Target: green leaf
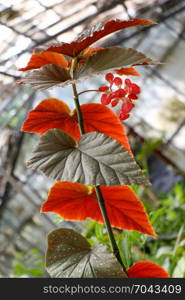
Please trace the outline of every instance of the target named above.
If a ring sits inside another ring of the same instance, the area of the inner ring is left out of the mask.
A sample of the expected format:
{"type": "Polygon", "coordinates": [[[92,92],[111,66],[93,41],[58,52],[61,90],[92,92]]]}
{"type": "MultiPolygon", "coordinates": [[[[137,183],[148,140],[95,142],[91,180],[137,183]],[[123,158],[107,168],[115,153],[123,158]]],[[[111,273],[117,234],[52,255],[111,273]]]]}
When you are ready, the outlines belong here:
{"type": "Polygon", "coordinates": [[[127,270],[130,267],[131,263],[131,244],[129,236],[129,232],[128,234],[125,230],[125,232],[122,232],[119,238],[119,242],[118,242],[120,250],[121,249],[120,253],[121,253],[122,260],[127,270]]]}
{"type": "Polygon", "coordinates": [[[156,224],[154,223],[158,222],[159,217],[163,215],[164,213],[165,215],[166,208],[164,207],[162,207],[158,209],[152,213],[152,217],[150,219],[151,224],[156,224]]]}
{"type": "Polygon", "coordinates": [[[134,49],[130,48],[114,47],[109,47],[102,50],[98,51],[93,55],[88,58],[79,70],[75,73],[74,78],[75,79],[77,79],[83,77],[89,77],[98,74],[98,73],[117,69],[123,67],[130,66],[134,64],[151,63],[152,63],[152,59],[146,57],[143,53],[139,52],[134,49]]]}
{"type": "Polygon", "coordinates": [[[68,70],[57,65],[53,64],[48,64],[36,70],[31,71],[27,72],[26,76],[25,77],[21,79],[21,83],[25,84],[39,90],[43,90],[51,88],[57,85],[58,86],[62,87],[72,83],[71,78],[71,77],[68,70]]]}
{"type": "Polygon", "coordinates": [[[73,138],[63,131],[56,129],[51,129],[41,136],[40,141],[27,164],[31,168],[41,171],[48,176],[56,180],[65,181],[78,182],[87,185],[115,185],[140,184],[149,185],[148,181],[144,176],[133,158],[123,146],[114,139],[99,132],[93,132],[82,135],[77,145],[73,138]]]}
{"type": "Polygon", "coordinates": [[[12,266],[13,272],[12,276],[14,277],[18,277],[26,275],[30,275],[32,277],[43,277],[44,273],[43,257],[37,249],[32,249],[25,253],[20,252],[16,253],[12,266]]]}
{"type": "Polygon", "coordinates": [[[183,255],[179,260],[173,272],[173,277],[178,278],[184,278],[185,276],[185,266],[184,268],[185,264],[185,255],[183,255]]]}
{"type": "Polygon", "coordinates": [[[48,247],[46,257],[46,266],[47,270],[51,277],[58,278],[56,277],[63,278],[107,278],[111,277],[112,278],[127,277],[123,271],[120,264],[119,264],[114,256],[111,252],[108,252],[105,246],[100,244],[100,245],[93,249],[91,249],[91,246],[83,236],[71,229],[62,228],[56,229],[49,233],[48,238],[48,247]]]}
{"type": "Polygon", "coordinates": [[[63,87],[72,83],[73,82],[78,82],[92,76],[96,75],[101,72],[104,72],[108,70],[114,70],[121,67],[130,66],[134,64],[140,64],[144,63],[155,64],[151,59],[147,57],[143,54],[131,48],[109,47],[96,52],[94,55],[93,55],[87,59],[80,69],[74,74],[74,78],[72,78],[68,69],[63,68],[58,65],[54,64],[49,64],[35,70],[28,71],[26,75],[21,79],[21,83],[32,87],[36,89],[41,90],[49,89],[55,86],[63,87]]]}

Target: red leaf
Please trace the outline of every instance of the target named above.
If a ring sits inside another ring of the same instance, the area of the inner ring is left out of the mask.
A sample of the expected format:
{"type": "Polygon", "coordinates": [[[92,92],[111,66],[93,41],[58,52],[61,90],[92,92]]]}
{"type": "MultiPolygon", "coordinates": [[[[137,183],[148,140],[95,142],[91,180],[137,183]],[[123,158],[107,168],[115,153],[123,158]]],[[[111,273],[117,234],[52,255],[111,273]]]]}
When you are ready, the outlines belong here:
{"type": "Polygon", "coordinates": [[[128,75],[136,76],[140,76],[142,75],[138,72],[136,70],[134,67],[130,67],[128,68],[122,68],[115,70],[117,74],[121,76],[122,75],[123,75],[130,76],[128,75]]]}
{"type": "Polygon", "coordinates": [[[120,30],[126,28],[134,26],[141,26],[157,24],[155,22],[145,19],[141,19],[137,18],[130,20],[126,21],[116,20],[111,20],[104,24],[99,24],[83,32],[82,33],[78,38],[78,39],[70,43],[62,43],[58,45],[50,46],[47,50],[56,52],[64,54],[73,57],[77,56],[80,52],[88,47],[100,39],[112,33],[120,30]]]}
{"type": "Polygon", "coordinates": [[[60,66],[65,68],[68,66],[68,62],[64,56],[64,55],[58,53],[47,51],[45,51],[40,54],[32,54],[30,60],[25,68],[22,68],[18,70],[21,71],[25,71],[39,68],[47,64],[56,64],[60,66]]]}
{"type": "MultiPolygon", "coordinates": [[[[60,129],[66,132],[72,136],[76,140],[78,140],[80,136],[80,132],[79,127],[77,121],[77,113],[75,109],[72,115],[68,106],[63,102],[57,99],[53,98],[49,98],[44,100],[33,110],[29,112],[27,120],[24,123],[21,129],[23,131],[37,133],[42,135],[48,130],[54,128],[60,129]]],[[[116,139],[119,142],[131,153],[131,151],[126,133],[125,128],[113,111],[103,105],[99,104],[92,103],[88,104],[81,105],[81,109],[83,117],[84,122],[85,132],[89,132],[96,131],[101,132],[116,139]]]]}
{"type": "MultiPolygon", "coordinates": [[[[103,223],[103,219],[97,200],[97,199],[94,187],[90,191],[88,187],[78,183],[66,182],[57,182],[50,190],[47,201],[43,205],[40,212],[53,212],[58,214],[64,218],[64,219],[81,221],[89,217],[100,223],[103,223]]],[[[111,225],[121,229],[136,230],[140,232],[154,236],[156,235],[149,221],[143,205],[138,199],[132,189],[127,186],[117,186],[109,187],[101,186],[101,189],[107,210],[108,215],[111,225]]]]}
{"type": "Polygon", "coordinates": [[[145,262],[139,262],[135,263],[132,267],[127,270],[128,277],[133,278],[168,278],[170,277],[168,273],[160,266],[152,262],[148,261],[143,261],[145,262]]]}
{"type": "Polygon", "coordinates": [[[105,48],[101,47],[89,47],[85,49],[82,54],[82,57],[86,59],[91,56],[95,54],[97,52],[105,48]]]}
{"type": "Polygon", "coordinates": [[[24,123],[21,129],[23,131],[37,133],[41,135],[45,133],[48,130],[54,128],[60,129],[68,133],[72,136],[79,136],[79,130],[78,125],[74,117],[70,116],[70,110],[68,106],[63,102],[55,98],[48,98],[40,102],[40,104],[36,106],[34,110],[33,110],[28,113],[28,117],[24,123]]]}

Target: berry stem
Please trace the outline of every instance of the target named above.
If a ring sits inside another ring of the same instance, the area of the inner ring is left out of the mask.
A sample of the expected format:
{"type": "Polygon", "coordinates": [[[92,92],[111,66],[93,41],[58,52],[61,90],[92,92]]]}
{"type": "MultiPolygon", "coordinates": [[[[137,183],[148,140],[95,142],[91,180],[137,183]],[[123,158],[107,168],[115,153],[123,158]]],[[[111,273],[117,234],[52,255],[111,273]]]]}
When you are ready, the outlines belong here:
{"type": "Polygon", "coordinates": [[[99,92],[101,91],[94,89],[90,89],[92,90],[85,90],[81,92],[78,93],[78,96],[84,93],[89,92],[99,92]]]}

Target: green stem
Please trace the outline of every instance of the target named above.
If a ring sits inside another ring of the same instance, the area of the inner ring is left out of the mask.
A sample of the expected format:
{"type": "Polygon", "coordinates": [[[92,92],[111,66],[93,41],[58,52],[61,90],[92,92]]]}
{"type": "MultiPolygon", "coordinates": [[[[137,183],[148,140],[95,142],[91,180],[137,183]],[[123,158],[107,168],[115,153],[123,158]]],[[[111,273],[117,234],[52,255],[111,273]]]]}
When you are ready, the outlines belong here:
{"type": "Polygon", "coordinates": [[[107,213],[107,212],[104,200],[102,195],[101,190],[99,185],[97,185],[96,187],[95,185],[96,196],[97,194],[98,201],[103,218],[105,223],[109,238],[113,252],[119,262],[122,266],[123,269],[126,273],[126,269],[125,266],[122,261],[119,251],[119,249],[116,242],[111,226],[107,213]]]}
{"type": "Polygon", "coordinates": [[[81,135],[85,133],[83,121],[83,118],[80,106],[79,101],[78,95],[75,83],[72,83],[73,92],[74,96],[74,100],[77,112],[78,121],[80,129],[81,135]]]}
{"type": "MultiPolygon", "coordinates": [[[[111,226],[107,213],[107,212],[101,190],[99,185],[95,186],[95,189],[98,201],[100,208],[106,227],[111,245],[113,252],[126,274],[126,269],[122,261],[119,251],[111,226]]],[[[83,122],[83,118],[79,102],[78,94],[75,83],[72,83],[72,85],[74,96],[74,100],[76,107],[78,119],[81,135],[85,133],[83,122]]]]}

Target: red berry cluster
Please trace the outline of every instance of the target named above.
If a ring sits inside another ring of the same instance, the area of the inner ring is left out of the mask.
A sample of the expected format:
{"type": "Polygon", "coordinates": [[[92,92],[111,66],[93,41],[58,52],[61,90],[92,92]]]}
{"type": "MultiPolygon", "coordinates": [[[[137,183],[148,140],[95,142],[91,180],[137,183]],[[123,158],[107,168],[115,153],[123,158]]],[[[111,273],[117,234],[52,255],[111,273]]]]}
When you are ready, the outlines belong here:
{"type": "Polygon", "coordinates": [[[120,102],[118,101],[122,101],[121,109],[119,113],[119,118],[122,120],[129,118],[129,114],[135,105],[134,106],[133,101],[138,99],[138,94],[140,94],[140,87],[129,79],[125,79],[124,84],[124,88],[122,88],[123,82],[121,78],[119,77],[115,77],[112,73],[108,73],[105,75],[105,79],[109,82],[109,86],[101,86],[98,91],[103,92],[103,93],[101,97],[101,103],[105,105],[107,105],[111,104],[113,108],[115,106],[120,102]],[[114,84],[118,89],[114,91],[113,92],[112,88],[114,84]]]}

